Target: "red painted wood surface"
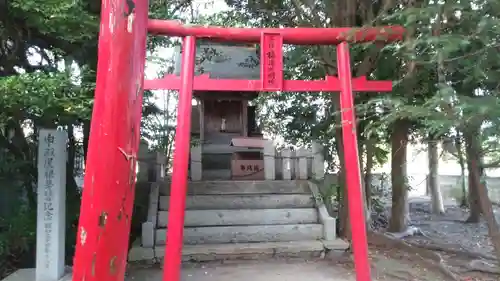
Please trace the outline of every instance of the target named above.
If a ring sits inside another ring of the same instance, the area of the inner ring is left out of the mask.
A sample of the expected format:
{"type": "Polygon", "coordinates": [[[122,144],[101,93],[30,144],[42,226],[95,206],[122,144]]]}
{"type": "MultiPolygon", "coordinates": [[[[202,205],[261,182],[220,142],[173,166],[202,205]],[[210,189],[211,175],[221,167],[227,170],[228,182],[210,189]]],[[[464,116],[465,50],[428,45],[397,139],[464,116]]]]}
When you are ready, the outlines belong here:
{"type": "Polygon", "coordinates": [[[184,37],[185,36],[194,36],[198,38],[205,38],[216,41],[248,43],[260,43],[262,33],[280,33],[283,37],[283,44],[308,45],[326,45],[337,44],[345,41],[350,42],[394,41],[401,40],[405,31],[403,27],[399,26],[376,27],[354,28],[227,28],[208,26],[192,26],[184,25],[178,21],[172,20],[154,20],[149,20],[148,29],[150,33],[160,35],[184,37]]]}
{"type": "Polygon", "coordinates": [[[164,273],[163,278],[164,281],[179,281],[180,277],[181,257],[182,253],[185,210],[185,205],[187,190],[188,168],[190,149],[191,117],[195,60],[196,38],[189,36],[184,38],[182,49],[181,72],[180,74],[181,84],[179,95],[175,141],[175,148],[173,158],[173,167],[171,183],[170,200],[168,219],[167,242],[165,253],[164,273]]]}
{"type": "MultiPolygon", "coordinates": [[[[262,87],[262,82],[258,80],[215,79],[211,79],[207,74],[194,77],[193,89],[196,91],[234,91],[237,96],[241,91],[256,92],[263,92],[267,90],[262,87]]],[[[340,92],[341,88],[338,77],[332,76],[328,76],[323,80],[313,80],[309,81],[301,80],[284,80],[281,91],[292,92],[316,92],[325,91],[340,92]]],[[[388,92],[392,90],[392,81],[373,81],[367,80],[365,76],[352,79],[352,87],[354,92],[388,92]]],[[[180,77],[173,75],[168,75],[163,78],[146,80],[144,84],[144,88],[150,90],[168,89],[173,90],[179,90],[181,85],[180,81],[180,77]]]]}
{"type": "Polygon", "coordinates": [[[278,33],[263,33],[261,40],[261,55],[260,68],[262,88],[263,91],[281,91],[283,88],[283,40],[282,36],[278,33]]]}
{"type": "Polygon", "coordinates": [[[97,81],[84,183],[73,270],[73,281],[123,281],[126,267],[128,246],[134,196],[136,156],[139,144],[140,123],[142,108],[142,94],[146,49],[148,1],[116,0],[102,0],[102,7],[99,40],[97,81]]]}
{"type": "Polygon", "coordinates": [[[369,281],[371,280],[366,229],[365,223],[364,206],[364,199],[362,191],[359,159],[355,115],[355,111],[351,78],[352,78],[350,62],[349,45],[345,42],[338,45],[337,50],[337,65],[338,73],[341,85],[340,101],[341,111],[342,136],[343,140],[347,191],[349,216],[351,225],[353,254],[357,281],[369,281]]]}

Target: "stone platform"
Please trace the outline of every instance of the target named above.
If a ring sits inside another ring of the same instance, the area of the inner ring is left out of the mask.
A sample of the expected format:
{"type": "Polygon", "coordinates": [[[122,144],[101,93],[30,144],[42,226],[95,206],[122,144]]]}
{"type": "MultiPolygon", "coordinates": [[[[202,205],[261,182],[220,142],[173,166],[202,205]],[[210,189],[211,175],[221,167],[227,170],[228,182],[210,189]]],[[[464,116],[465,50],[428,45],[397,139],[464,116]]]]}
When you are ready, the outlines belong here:
{"type": "MultiPolygon", "coordinates": [[[[275,260],[277,261],[253,262],[221,264],[210,263],[201,265],[192,265],[184,266],[181,271],[181,281],[253,281],[257,280],[262,281],[302,281],[306,280],[323,281],[355,281],[355,275],[349,270],[339,265],[335,265],[326,260],[311,261],[295,260],[275,260]]],[[[125,281],[162,281],[163,270],[159,268],[130,268],[126,275],[125,281]]],[[[35,269],[22,269],[2,281],[34,281],[35,273],[35,269]]],[[[59,281],[71,281],[72,275],[69,274],[59,281]]]]}
{"type": "MultiPolygon", "coordinates": [[[[355,281],[355,276],[353,272],[339,265],[333,265],[329,262],[325,260],[305,262],[297,260],[295,261],[289,261],[278,260],[278,261],[255,262],[220,264],[209,264],[184,267],[181,272],[181,281],[256,281],[303,281],[307,280],[322,281],[355,281]]],[[[162,281],[162,269],[140,269],[138,270],[131,270],[127,276],[126,281],[140,280],[143,281],[162,281]]]]}
{"type": "MultiPolygon", "coordinates": [[[[35,281],[35,269],[33,268],[28,268],[26,269],[22,269],[18,270],[12,274],[3,279],[2,281],[35,281]]],[[[72,273],[71,275],[69,268],[68,273],[58,281],[71,281],[72,277],[72,273]]]]}

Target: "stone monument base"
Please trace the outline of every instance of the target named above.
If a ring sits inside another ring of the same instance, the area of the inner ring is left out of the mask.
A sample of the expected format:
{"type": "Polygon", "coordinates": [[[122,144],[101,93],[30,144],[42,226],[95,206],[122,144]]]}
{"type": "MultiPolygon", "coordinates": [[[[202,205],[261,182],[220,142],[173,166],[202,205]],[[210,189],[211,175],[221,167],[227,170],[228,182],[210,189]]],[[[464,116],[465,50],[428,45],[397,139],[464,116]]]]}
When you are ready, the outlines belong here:
{"type": "MultiPolygon", "coordinates": [[[[35,280],[35,277],[36,273],[35,268],[28,268],[24,269],[20,269],[8,276],[2,280],[0,281],[31,281],[35,280]]],[[[68,267],[65,274],[61,279],[57,280],[53,280],[56,281],[70,281],[72,280],[72,276],[71,269],[69,268],[68,267]]]]}

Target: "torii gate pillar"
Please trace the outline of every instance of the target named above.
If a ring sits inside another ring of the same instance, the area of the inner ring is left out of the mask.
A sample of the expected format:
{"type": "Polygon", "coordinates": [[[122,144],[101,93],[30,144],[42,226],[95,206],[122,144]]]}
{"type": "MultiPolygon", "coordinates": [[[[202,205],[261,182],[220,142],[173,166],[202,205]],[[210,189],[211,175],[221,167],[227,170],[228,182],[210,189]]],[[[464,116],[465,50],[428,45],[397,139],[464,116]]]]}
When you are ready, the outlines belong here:
{"type": "Polygon", "coordinates": [[[87,157],[83,190],[73,269],[73,281],[123,281],[127,262],[130,227],[135,188],[137,154],[140,137],[140,123],[141,119],[148,16],[148,0],[102,0],[98,55],[97,77],[88,153],[87,157]]]}

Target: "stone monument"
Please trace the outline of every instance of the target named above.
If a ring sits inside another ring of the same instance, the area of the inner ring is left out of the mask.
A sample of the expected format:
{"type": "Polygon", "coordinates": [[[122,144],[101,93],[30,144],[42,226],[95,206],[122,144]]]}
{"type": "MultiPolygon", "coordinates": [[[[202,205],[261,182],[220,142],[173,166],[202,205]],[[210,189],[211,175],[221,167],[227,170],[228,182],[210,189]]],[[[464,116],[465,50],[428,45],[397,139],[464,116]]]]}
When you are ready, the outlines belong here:
{"type": "Polygon", "coordinates": [[[67,135],[65,131],[52,129],[41,129],[39,135],[38,164],[38,195],[36,245],[36,281],[56,281],[63,277],[65,269],[65,249],[66,189],[67,135]]]}

